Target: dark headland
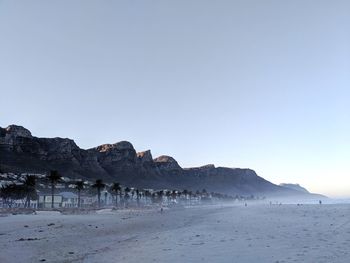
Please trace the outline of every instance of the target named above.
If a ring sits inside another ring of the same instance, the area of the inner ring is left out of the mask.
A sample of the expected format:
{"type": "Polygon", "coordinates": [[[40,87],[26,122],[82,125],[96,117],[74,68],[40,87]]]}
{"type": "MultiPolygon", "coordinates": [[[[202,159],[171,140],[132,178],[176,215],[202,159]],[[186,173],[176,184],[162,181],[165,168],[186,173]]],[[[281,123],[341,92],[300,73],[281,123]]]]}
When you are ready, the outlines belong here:
{"type": "Polygon", "coordinates": [[[107,182],[119,181],[121,184],[144,188],[163,189],[183,189],[194,190],[203,189],[233,195],[288,196],[296,196],[308,198],[317,198],[321,196],[286,185],[276,185],[257,175],[254,170],[248,169],[217,167],[213,165],[207,165],[191,168],[182,168],[174,158],[165,155],[153,158],[150,150],[137,153],[131,142],[123,141],[113,144],[105,144],[89,149],[80,149],[72,139],[64,138],[40,138],[33,136],[30,131],[23,127],[11,125],[6,128],[0,128],[0,172],[27,173],[46,173],[51,170],[58,170],[62,175],[74,179],[86,179],[90,180],[101,179],[107,182]]]}

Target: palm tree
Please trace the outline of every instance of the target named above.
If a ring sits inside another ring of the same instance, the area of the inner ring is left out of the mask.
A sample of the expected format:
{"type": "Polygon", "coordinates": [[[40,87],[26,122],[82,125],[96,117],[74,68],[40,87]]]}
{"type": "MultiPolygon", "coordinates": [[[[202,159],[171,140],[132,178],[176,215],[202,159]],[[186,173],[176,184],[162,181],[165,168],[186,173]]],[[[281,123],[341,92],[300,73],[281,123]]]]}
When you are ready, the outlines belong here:
{"type": "Polygon", "coordinates": [[[105,207],[107,205],[107,201],[108,193],[106,190],[104,193],[104,201],[105,207]]]}
{"type": "Polygon", "coordinates": [[[187,199],[188,191],[189,190],[185,189],[182,191],[183,196],[184,194],[184,199],[187,204],[187,199]]]}
{"type": "Polygon", "coordinates": [[[151,194],[149,190],[146,190],[144,191],[145,203],[148,204],[148,200],[150,196],[151,198],[151,194]]]}
{"type": "Polygon", "coordinates": [[[54,194],[55,186],[62,178],[62,176],[56,171],[52,170],[46,178],[48,179],[51,185],[51,198],[52,196],[51,203],[51,208],[54,208],[54,194]]]}
{"type": "Polygon", "coordinates": [[[0,196],[2,199],[3,204],[9,207],[10,207],[10,204],[9,200],[11,197],[11,185],[2,185],[0,189],[0,196]]]}
{"type": "Polygon", "coordinates": [[[81,192],[84,188],[84,182],[82,181],[76,181],[75,184],[75,189],[77,189],[78,193],[78,208],[82,207],[81,206],[81,192]]]}
{"type": "Polygon", "coordinates": [[[26,190],[24,186],[25,185],[18,185],[14,183],[4,186],[1,187],[0,195],[1,195],[4,204],[7,204],[8,207],[11,208],[14,200],[23,200],[26,196],[26,190]]]}
{"type": "Polygon", "coordinates": [[[97,189],[98,199],[98,206],[100,209],[101,203],[101,188],[102,190],[105,186],[105,185],[102,180],[103,179],[100,179],[96,180],[94,185],[91,186],[97,189]]]}
{"type": "Polygon", "coordinates": [[[110,189],[111,191],[115,193],[115,203],[117,208],[118,206],[118,197],[116,196],[120,195],[121,191],[121,188],[119,183],[115,182],[116,183],[113,183],[110,189]]]}
{"type": "Polygon", "coordinates": [[[131,189],[128,187],[127,186],[124,190],[124,205],[128,206],[130,195],[129,197],[129,193],[131,192],[131,189]]]}
{"type": "Polygon", "coordinates": [[[202,201],[203,197],[201,192],[198,190],[197,190],[194,195],[197,199],[198,197],[198,200],[202,201]]]}
{"type": "Polygon", "coordinates": [[[140,204],[140,197],[141,195],[139,189],[136,189],[136,193],[137,205],[139,208],[140,204]]]}
{"type": "Polygon", "coordinates": [[[163,198],[164,192],[165,191],[161,190],[157,192],[158,200],[159,203],[162,203],[163,202],[163,198]]]}
{"type": "Polygon", "coordinates": [[[172,200],[174,201],[178,198],[177,197],[178,194],[176,190],[173,190],[171,196],[172,196],[172,200]]]}
{"type": "Polygon", "coordinates": [[[36,185],[36,177],[33,175],[27,175],[24,181],[23,185],[26,196],[26,200],[24,206],[29,208],[30,204],[30,199],[37,199],[37,195],[35,187],[36,185]]]}
{"type": "Polygon", "coordinates": [[[189,201],[189,205],[191,205],[191,202],[193,194],[192,191],[188,191],[189,201]]]}
{"type": "Polygon", "coordinates": [[[151,195],[151,200],[152,204],[156,203],[157,200],[156,199],[157,195],[154,191],[151,195]]]}
{"type": "Polygon", "coordinates": [[[168,192],[167,190],[165,194],[167,198],[167,202],[169,205],[170,201],[171,195],[172,192],[168,190],[168,192]]]}

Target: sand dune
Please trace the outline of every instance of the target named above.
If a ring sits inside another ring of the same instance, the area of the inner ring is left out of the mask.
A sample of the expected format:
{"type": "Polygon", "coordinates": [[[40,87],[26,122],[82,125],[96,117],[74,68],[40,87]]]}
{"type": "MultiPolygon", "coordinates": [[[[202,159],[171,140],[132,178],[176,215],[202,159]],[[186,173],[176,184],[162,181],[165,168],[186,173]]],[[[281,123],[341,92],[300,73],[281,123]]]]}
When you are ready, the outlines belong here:
{"type": "Polygon", "coordinates": [[[350,205],[281,205],[250,205],[246,206],[235,206],[212,206],[175,210],[167,210],[162,214],[158,211],[103,211],[99,213],[86,215],[61,215],[46,213],[35,215],[17,215],[0,218],[0,262],[163,262],[167,261],[176,262],[340,262],[350,262],[350,205]]]}

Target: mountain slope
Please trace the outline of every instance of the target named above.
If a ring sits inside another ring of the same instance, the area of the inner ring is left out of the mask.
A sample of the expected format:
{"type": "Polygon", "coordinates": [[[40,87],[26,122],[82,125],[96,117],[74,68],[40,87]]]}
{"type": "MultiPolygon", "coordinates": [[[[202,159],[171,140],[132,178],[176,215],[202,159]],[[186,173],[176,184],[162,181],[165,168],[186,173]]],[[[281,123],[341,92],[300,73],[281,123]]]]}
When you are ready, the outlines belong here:
{"type": "Polygon", "coordinates": [[[284,187],[298,191],[302,192],[303,193],[310,193],[307,189],[303,187],[298,184],[282,183],[281,182],[280,186],[284,187]]]}
{"type": "Polygon", "coordinates": [[[84,178],[92,180],[99,178],[109,182],[117,181],[125,185],[147,188],[187,189],[192,191],[205,189],[211,191],[226,193],[232,195],[274,195],[278,194],[289,195],[306,194],[295,190],[275,185],[260,177],[251,169],[233,169],[209,165],[201,167],[183,169],[174,158],[166,155],[153,159],[150,151],[137,153],[130,142],[124,141],[113,144],[106,144],[90,149],[85,150],[78,147],[73,140],[65,138],[40,138],[32,136],[30,131],[20,126],[11,125],[6,128],[0,128],[0,169],[7,172],[26,172],[45,173],[51,170],[58,170],[62,175],[73,178],[84,178]]]}
{"type": "Polygon", "coordinates": [[[310,193],[307,189],[303,187],[298,184],[285,183],[281,183],[280,186],[282,186],[282,187],[297,191],[302,194],[309,196],[310,198],[314,198],[321,199],[327,198],[326,196],[318,194],[312,193],[310,193]]]}

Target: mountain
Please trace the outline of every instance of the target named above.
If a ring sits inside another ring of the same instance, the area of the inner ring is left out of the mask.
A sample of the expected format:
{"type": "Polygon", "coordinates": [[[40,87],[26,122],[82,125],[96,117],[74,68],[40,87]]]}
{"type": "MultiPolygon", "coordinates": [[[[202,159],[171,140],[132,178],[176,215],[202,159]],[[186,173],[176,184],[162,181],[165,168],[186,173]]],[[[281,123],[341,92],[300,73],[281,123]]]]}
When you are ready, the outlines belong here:
{"type": "Polygon", "coordinates": [[[303,193],[310,193],[307,189],[303,187],[298,184],[282,183],[281,182],[280,186],[284,187],[298,191],[302,192],[303,193]]]}
{"type": "Polygon", "coordinates": [[[319,194],[311,193],[305,188],[301,186],[298,184],[285,183],[281,183],[280,186],[299,192],[300,194],[308,196],[309,198],[322,199],[327,199],[327,197],[323,195],[319,194]]]}
{"type": "Polygon", "coordinates": [[[276,185],[260,177],[251,169],[217,167],[213,165],[191,168],[182,168],[173,157],[164,155],[153,159],[151,151],[136,152],[131,142],[123,141],[113,144],[105,144],[87,150],[79,148],[73,140],[66,138],[40,138],[33,136],[30,131],[21,126],[11,125],[6,128],[0,128],[0,169],[4,172],[12,172],[19,173],[23,172],[46,173],[51,170],[58,170],[62,175],[72,178],[80,178],[92,180],[101,178],[107,182],[119,182],[123,184],[143,188],[166,189],[186,189],[194,191],[203,189],[234,195],[308,195],[300,191],[282,186],[276,185]]]}

